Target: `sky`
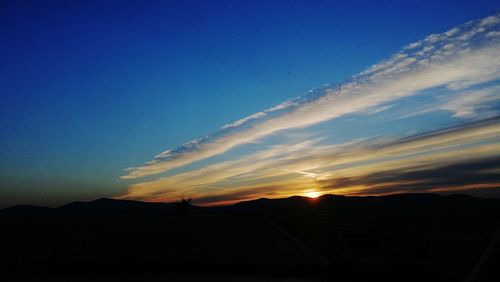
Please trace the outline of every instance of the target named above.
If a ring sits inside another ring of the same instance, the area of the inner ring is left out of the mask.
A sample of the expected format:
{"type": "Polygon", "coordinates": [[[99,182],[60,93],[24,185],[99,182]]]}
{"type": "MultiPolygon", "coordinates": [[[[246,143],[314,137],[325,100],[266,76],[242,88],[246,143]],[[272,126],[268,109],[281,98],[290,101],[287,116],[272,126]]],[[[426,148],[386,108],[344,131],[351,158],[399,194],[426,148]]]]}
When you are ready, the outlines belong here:
{"type": "Polygon", "coordinates": [[[0,208],[20,203],[55,206],[72,201],[109,197],[149,201],[175,201],[191,196],[196,204],[217,205],[263,197],[269,198],[328,193],[347,195],[377,195],[412,192],[464,193],[489,197],[500,197],[500,60],[500,4],[495,1],[101,1],[1,1],[0,9],[0,208]]]}

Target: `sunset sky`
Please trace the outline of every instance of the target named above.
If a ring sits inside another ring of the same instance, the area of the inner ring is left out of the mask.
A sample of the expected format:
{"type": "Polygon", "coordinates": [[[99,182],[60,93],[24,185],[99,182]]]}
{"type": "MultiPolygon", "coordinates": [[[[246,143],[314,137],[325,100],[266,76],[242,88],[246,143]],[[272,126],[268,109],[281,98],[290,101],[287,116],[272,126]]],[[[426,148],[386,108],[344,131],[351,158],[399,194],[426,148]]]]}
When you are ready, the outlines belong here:
{"type": "Polygon", "coordinates": [[[216,205],[263,197],[268,198],[329,193],[348,195],[377,195],[408,192],[464,193],[489,197],[500,197],[500,6],[499,1],[438,1],[426,3],[418,1],[26,1],[3,1],[0,5],[0,177],[0,208],[20,203],[55,206],[72,201],[108,197],[149,201],[177,201],[183,197],[192,197],[197,205],[216,205]]]}

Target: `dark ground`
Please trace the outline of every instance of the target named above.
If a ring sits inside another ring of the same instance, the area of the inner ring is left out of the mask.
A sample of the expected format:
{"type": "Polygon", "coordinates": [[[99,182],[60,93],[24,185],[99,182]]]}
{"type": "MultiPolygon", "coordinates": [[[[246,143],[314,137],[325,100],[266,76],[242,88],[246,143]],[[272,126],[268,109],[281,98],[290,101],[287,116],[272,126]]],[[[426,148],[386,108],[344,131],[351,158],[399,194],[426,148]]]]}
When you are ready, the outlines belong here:
{"type": "Polygon", "coordinates": [[[273,200],[262,199],[219,208],[203,208],[182,204],[158,204],[102,199],[86,203],[74,203],[55,209],[19,206],[0,211],[0,268],[2,281],[154,281],[177,280],[184,281],[201,280],[224,281],[286,281],[323,280],[346,281],[496,281],[492,275],[497,275],[500,264],[500,200],[489,200],[457,195],[408,194],[382,197],[344,197],[327,195],[316,199],[297,197],[273,200]]]}

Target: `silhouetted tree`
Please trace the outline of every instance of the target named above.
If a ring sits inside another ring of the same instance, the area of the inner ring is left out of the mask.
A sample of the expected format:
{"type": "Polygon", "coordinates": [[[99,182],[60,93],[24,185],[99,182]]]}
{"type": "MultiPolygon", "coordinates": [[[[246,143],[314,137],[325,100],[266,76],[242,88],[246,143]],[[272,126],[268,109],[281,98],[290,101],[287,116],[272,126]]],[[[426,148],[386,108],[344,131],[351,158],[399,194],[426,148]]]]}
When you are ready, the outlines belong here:
{"type": "Polygon", "coordinates": [[[184,205],[189,205],[187,206],[191,205],[189,204],[192,200],[193,199],[189,196],[190,197],[183,197],[181,203],[184,205]]]}
{"type": "Polygon", "coordinates": [[[189,196],[190,197],[183,197],[180,203],[179,204],[178,208],[178,212],[182,214],[183,213],[187,213],[189,211],[190,203],[192,200],[193,199],[189,196]]]}

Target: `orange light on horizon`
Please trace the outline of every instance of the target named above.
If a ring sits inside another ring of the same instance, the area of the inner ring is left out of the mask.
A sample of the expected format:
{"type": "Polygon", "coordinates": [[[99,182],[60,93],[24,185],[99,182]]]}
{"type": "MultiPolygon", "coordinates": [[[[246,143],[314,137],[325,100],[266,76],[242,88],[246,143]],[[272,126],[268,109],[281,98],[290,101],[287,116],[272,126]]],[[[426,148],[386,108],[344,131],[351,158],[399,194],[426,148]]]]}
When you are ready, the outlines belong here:
{"type": "Polygon", "coordinates": [[[316,198],[320,196],[320,193],[316,191],[309,191],[305,193],[305,196],[311,198],[316,198]]]}

